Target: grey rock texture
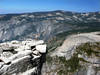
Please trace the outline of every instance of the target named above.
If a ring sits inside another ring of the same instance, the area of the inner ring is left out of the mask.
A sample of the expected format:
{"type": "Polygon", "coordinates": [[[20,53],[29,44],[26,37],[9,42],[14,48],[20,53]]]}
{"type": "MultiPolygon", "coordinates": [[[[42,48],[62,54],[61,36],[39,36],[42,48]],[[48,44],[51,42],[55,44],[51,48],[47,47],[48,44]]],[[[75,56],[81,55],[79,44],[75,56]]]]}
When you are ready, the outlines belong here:
{"type": "Polygon", "coordinates": [[[15,14],[10,14],[0,15],[0,40],[1,42],[14,40],[21,40],[29,38],[35,38],[47,40],[49,38],[60,33],[61,33],[73,30],[73,31],[76,30],[80,30],[84,31],[85,29],[85,31],[89,29],[90,31],[92,28],[92,31],[97,30],[99,30],[100,28],[100,14],[99,12],[87,13],[82,13],[63,11],[52,11],[50,12],[37,12],[31,13],[15,14]]]}
{"type": "MultiPolygon", "coordinates": [[[[52,11],[50,12],[36,12],[32,13],[14,14],[8,14],[0,15],[0,42],[2,42],[14,40],[20,40],[23,42],[15,41],[13,41],[9,43],[4,43],[0,44],[0,60],[1,58],[0,67],[1,67],[0,70],[1,75],[13,75],[28,75],[35,74],[39,75],[41,70],[42,64],[43,63],[40,63],[45,61],[45,53],[46,45],[43,44],[43,47],[42,45],[43,41],[36,41],[38,43],[33,43],[34,41],[22,41],[22,40],[26,40],[27,38],[38,39],[42,39],[47,41],[48,45],[51,44],[51,50],[54,49],[54,51],[48,54],[53,57],[57,56],[66,57],[66,59],[70,59],[74,52],[74,46],[75,48],[77,44],[81,42],[84,43],[88,41],[94,41],[100,39],[100,38],[93,37],[96,36],[98,35],[93,35],[92,37],[88,37],[92,35],[91,34],[89,35],[86,34],[86,36],[82,35],[71,37],[70,37],[67,39],[66,40],[60,48],[59,47],[63,41],[69,34],[85,32],[89,32],[100,31],[100,12],[79,13],[75,12],[61,11],[52,11]],[[53,43],[48,43],[52,40],[50,39],[54,39],[57,38],[53,43]],[[33,62],[28,62],[31,60],[33,62]],[[33,47],[36,46],[35,48],[33,47]],[[27,66],[26,64],[27,62],[27,66]]],[[[64,69],[64,65],[62,64],[58,64],[60,63],[56,61],[51,61],[51,58],[48,59],[51,63],[52,62],[52,64],[48,64],[47,62],[43,65],[42,74],[45,75],[57,75],[57,73],[60,69],[64,69]]],[[[91,70],[92,71],[94,72],[90,74],[94,74],[95,73],[94,71],[95,67],[88,65],[89,66],[89,70],[80,69],[80,72],[79,70],[78,75],[82,75],[84,72],[84,75],[85,75],[88,73],[89,75],[91,70]]],[[[97,73],[97,75],[99,75],[100,74],[99,70],[97,73]]],[[[70,70],[70,66],[68,69],[70,70]]],[[[91,60],[92,61],[90,58],[89,61],[91,60]]],[[[77,73],[75,73],[76,75],[77,75],[77,73]]],[[[86,59],[88,58],[83,58],[86,59]]],[[[71,75],[73,74],[68,74],[71,75]]]]}
{"type": "Polygon", "coordinates": [[[0,44],[0,75],[40,75],[41,73],[41,68],[43,63],[45,59],[46,47],[46,43],[45,45],[43,40],[33,40],[29,39],[25,41],[14,41],[3,43],[0,44]]]}
{"type": "Polygon", "coordinates": [[[71,56],[71,54],[72,56],[74,52],[76,47],[81,44],[83,43],[90,42],[96,42],[100,41],[100,35],[97,34],[100,34],[100,32],[92,32],[90,33],[85,33],[75,34],[74,36],[74,34],[67,37],[65,41],[63,42],[62,46],[57,48],[58,49],[55,49],[53,53],[50,54],[50,56],[63,56],[67,58],[65,59],[69,59],[71,56]]]}
{"type": "Polygon", "coordinates": [[[43,66],[42,71],[42,75],[100,75],[100,35],[98,35],[100,32],[95,32],[91,33],[86,33],[76,34],[68,36],[61,46],[59,47],[58,47],[50,52],[49,50],[49,53],[47,55],[46,59],[47,59],[43,66]],[[86,45],[82,48],[79,47],[80,45],[84,45],[85,43],[89,42],[90,42],[90,47],[89,44],[86,45]],[[81,52],[82,50],[86,50],[87,48],[88,52],[87,50],[88,54],[90,52],[91,53],[91,54],[92,55],[87,55],[87,53],[85,52],[81,52]],[[99,42],[99,44],[97,43],[98,44],[97,46],[95,42],[99,42]],[[78,46],[79,48],[77,51],[77,48],[78,46]],[[93,53],[92,54],[91,52],[92,52],[93,49],[93,53]],[[88,50],[92,50],[90,51],[88,50]]]}

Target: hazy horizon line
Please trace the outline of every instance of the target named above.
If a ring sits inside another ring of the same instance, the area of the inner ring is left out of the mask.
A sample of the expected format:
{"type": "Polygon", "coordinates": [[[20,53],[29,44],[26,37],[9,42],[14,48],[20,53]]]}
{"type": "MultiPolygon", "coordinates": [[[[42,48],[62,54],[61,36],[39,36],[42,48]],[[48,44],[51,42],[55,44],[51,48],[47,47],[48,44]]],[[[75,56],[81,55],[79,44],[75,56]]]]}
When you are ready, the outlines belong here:
{"type": "Polygon", "coordinates": [[[6,12],[8,13],[4,12],[1,12],[0,15],[13,14],[23,14],[32,13],[45,12],[51,12],[60,11],[67,12],[80,13],[91,13],[100,12],[100,11],[86,11],[82,12],[78,11],[64,10],[41,10],[39,11],[29,11],[17,12],[6,12]]]}

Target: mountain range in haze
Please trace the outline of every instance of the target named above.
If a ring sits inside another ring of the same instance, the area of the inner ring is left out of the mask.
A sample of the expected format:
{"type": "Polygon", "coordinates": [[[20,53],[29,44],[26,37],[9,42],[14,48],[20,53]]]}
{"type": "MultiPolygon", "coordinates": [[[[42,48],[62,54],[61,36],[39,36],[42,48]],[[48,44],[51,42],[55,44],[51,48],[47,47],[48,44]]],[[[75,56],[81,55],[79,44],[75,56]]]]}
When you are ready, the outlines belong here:
{"type": "Polygon", "coordinates": [[[94,31],[99,31],[100,29],[100,12],[81,13],[73,12],[58,10],[57,11],[41,12],[26,13],[20,14],[4,14],[0,15],[0,40],[1,42],[15,40],[23,40],[27,38],[31,38],[42,39],[47,40],[53,37],[54,36],[58,35],[62,33],[65,33],[75,31],[79,33],[79,32],[94,31]]]}

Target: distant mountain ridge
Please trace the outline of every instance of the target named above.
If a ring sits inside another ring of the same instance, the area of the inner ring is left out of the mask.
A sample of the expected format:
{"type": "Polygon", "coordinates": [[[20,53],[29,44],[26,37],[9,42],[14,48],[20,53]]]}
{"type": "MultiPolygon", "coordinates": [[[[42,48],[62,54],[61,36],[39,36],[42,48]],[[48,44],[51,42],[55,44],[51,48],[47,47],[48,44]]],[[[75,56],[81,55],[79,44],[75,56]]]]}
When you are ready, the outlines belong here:
{"type": "Polygon", "coordinates": [[[58,10],[59,11],[43,12],[26,13],[20,14],[6,14],[0,15],[0,42],[15,40],[23,40],[27,38],[31,38],[42,39],[47,40],[53,36],[60,34],[64,32],[68,32],[76,30],[81,31],[86,30],[95,31],[99,31],[100,29],[100,12],[81,13],[71,12],[69,12],[58,10]]]}

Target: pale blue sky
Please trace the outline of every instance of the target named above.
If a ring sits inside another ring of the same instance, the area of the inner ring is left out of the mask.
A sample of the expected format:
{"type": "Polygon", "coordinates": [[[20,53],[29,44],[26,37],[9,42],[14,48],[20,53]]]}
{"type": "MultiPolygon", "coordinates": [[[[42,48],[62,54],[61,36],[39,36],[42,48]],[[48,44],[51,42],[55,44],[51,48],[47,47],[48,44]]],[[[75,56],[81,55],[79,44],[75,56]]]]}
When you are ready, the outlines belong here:
{"type": "Polygon", "coordinates": [[[15,13],[30,12],[45,11],[60,10],[70,11],[81,12],[91,12],[100,11],[100,0],[0,0],[0,11],[1,15],[3,13],[15,13]]]}

